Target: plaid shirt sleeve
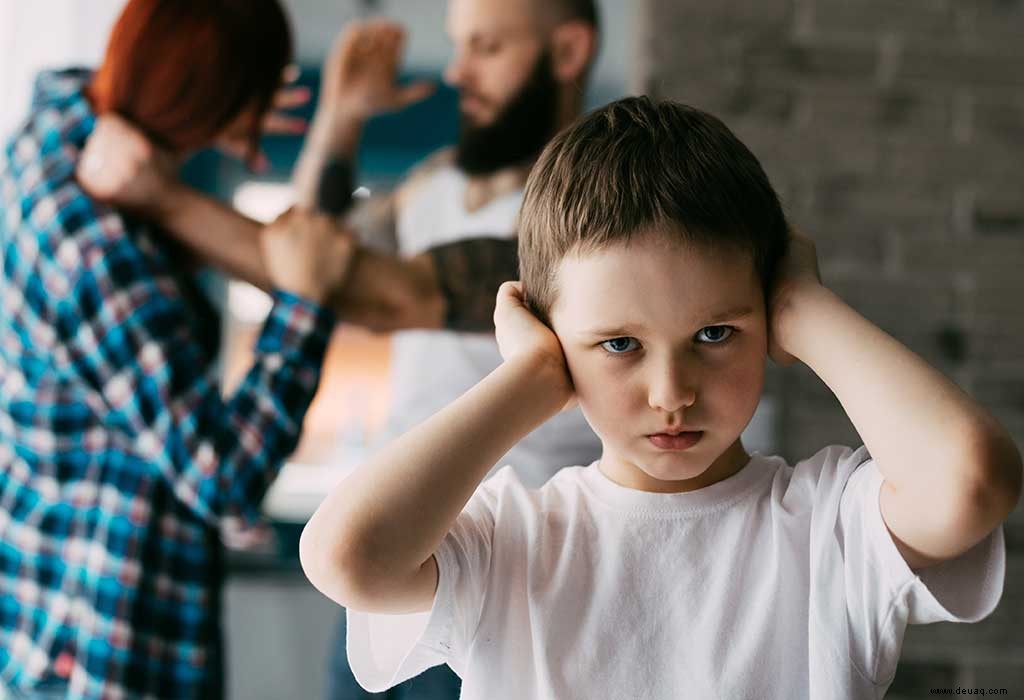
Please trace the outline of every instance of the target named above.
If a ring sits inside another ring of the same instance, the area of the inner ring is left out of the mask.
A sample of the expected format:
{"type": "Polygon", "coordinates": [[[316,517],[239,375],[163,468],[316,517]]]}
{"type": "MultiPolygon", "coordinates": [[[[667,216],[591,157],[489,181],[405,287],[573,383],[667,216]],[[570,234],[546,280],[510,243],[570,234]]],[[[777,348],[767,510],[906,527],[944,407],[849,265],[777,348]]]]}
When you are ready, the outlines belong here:
{"type": "Polygon", "coordinates": [[[120,216],[110,212],[92,223],[106,232],[103,245],[80,250],[84,259],[70,291],[58,305],[57,324],[63,369],[85,382],[109,416],[110,429],[120,431],[131,440],[134,451],[156,467],[181,502],[202,519],[212,523],[225,514],[248,520],[257,519],[260,500],[283,462],[297,444],[302,420],[315,392],[334,317],[329,310],[284,292],[275,292],[273,306],[256,344],[254,364],[231,397],[222,398],[208,349],[196,338],[193,314],[173,277],[129,235],[110,235],[110,230],[124,225],[120,216]]]}

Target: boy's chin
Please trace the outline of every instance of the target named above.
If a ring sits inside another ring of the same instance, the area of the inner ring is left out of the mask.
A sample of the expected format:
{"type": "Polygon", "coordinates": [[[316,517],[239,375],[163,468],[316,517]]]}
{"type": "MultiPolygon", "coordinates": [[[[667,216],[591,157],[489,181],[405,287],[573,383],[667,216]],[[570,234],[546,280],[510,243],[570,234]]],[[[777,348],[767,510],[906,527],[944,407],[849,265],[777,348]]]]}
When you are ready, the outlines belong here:
{"type": "Polygon", "coordinates": [[[646,437],[636,438],[613,444],[602,436],[603,449],[601,461],[604,466],[602,470],[620,484],[639,490],[669,493],[687,491],[702,488],[732,475],[749,460],[738,436],[722,446],[724,433],[720,431],[705,432],[699,442],[686,449],[660,449],[646,437]]]}
{"type": "Polygon", "coordinates": [[[665,483],[684,482],[701,476],[711,465],[706,460],[696,459],[691,455],[665,455],[660,459],[651,459],[637,465],[647,477],[665,483]]]}
{"type": "Polygon", "coordinates": [[[649,449],[641,449],[620,453],[625,457],[621,460],[637,481],[649,481],[654,486],[668,486],[674,483],[684,482],[700,476],[710,467],[711,463],[705,456],[696,454],[691,450],[679,452],[659,452],[653,448],[649,449]]]}

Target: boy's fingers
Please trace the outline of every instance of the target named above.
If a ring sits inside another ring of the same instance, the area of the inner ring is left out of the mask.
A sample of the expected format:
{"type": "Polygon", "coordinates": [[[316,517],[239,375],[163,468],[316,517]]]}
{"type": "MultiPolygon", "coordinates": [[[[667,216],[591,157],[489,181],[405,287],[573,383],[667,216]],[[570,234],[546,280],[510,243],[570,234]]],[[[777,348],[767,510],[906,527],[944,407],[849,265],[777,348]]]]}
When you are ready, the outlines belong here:
{"type": "Polygon", "coordinates": [[[499,287],[496,296],[494,318],[497,319],[504,309],[515,304],[515,291],[513,286],[514,282],[504,282],[499,287]]]}
{"type": "Polygon", "coordinates": [[[498,293],[498,297],[513,298],[518,298],[521,291],[521,284],[517,281],[505,281],[499,286],[498,293]]]}
{"type": "Polygon", "coordinates": [[[509,281],[504,283],[499,287],[496,310],[498,306],[509,309],[520,309],[529,311],[525,305],[521,281],[509,281]]]}

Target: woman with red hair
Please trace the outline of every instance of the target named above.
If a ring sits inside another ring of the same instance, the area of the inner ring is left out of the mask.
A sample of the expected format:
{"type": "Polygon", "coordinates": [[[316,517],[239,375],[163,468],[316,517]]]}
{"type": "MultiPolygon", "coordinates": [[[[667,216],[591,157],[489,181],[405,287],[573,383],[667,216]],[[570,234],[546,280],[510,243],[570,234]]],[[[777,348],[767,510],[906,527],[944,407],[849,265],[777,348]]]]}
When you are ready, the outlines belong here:
{"type": "Polygon", "coordinates": [[[158,231],[89,197],[74,178],[75,167],[99,114],[114,112],[132,121],[176,159],[226,138],[247,143],[251,155],[292,50],[286,18],[276,0],[129,0],[113,31],[104,62],[95,74],[79,70],[43,73],[38,80],[31,113],[6,146],[0,164],[0,621],[0,696],[98,698],[129,697],[221,697],[223,690],[219,625],[222,570],[219,524],[224,515],[255,518],[265,490],[296,443],[304,414],[315,390],[334,316],[322,303],[341,284],[351,260],[352,242],[322,218],[309,215],[264,230],[261,242],[275,302],[256,345],[252,367],[233,395],[221,397],[215,367],[219,321],[178,248],[158,231]]]}

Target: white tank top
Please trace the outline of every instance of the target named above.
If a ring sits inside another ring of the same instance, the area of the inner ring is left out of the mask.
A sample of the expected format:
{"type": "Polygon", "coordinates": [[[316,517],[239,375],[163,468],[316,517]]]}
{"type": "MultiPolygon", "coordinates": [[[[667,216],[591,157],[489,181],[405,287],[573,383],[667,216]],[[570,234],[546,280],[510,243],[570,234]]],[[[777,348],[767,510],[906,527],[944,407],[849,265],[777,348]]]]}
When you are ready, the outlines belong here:
{"type": "MultiPolygon", "coordinates": [[[[384,440],[393,439],[455,400],[497,367],[502,360],[493,334],[414,330],[395,333],[392,340],[391,411],[384,434],[384,440]]],[[[523,193],[521,189],[500,196],[473,213],[464,208],[467,177],[451,165],[424,176],[398,213],[397,240],[400,255],[414,255],[436,245],[479,236],[513,238],[523,193]]],[[[493,467],[491,474],[504,464],[511,464],[525,484],[538,487],[563,466],[589,464],[600,456],[601,444],[577,408],[556,416],[522,440],[493,467]]]]}

